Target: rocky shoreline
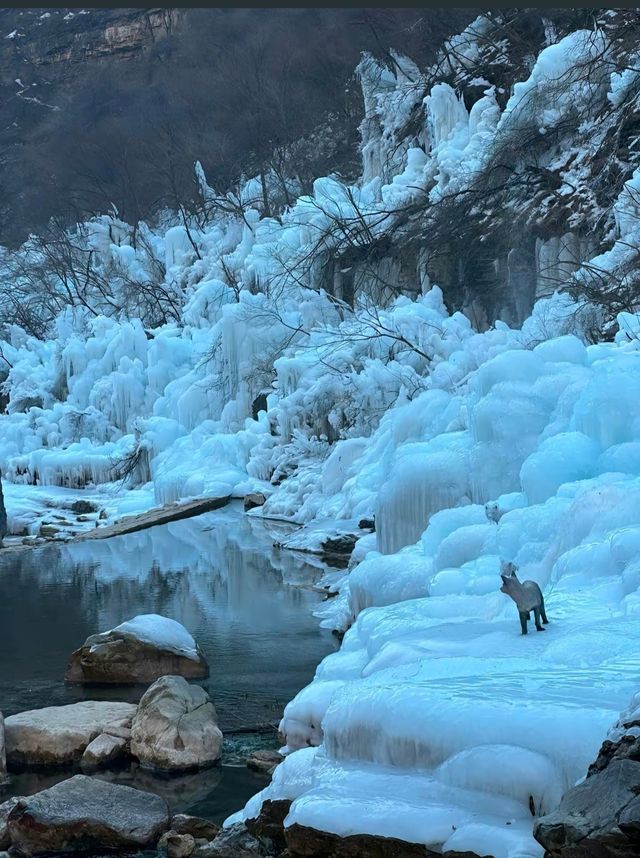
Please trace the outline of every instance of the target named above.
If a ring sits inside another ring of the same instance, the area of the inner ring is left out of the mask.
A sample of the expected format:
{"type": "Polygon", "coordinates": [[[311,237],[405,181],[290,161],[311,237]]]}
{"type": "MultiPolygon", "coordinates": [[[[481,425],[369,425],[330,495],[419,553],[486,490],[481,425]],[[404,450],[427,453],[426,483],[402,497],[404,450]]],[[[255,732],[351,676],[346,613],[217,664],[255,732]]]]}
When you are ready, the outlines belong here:
{"type": "MultiPolygon", "coordinates": [[[[215,708],[202,687],[189,684],[184,677],[162,675],[151,684],[137,705],[107,701],[88,701],[18,713],[0,721],[0,778],[5,782],[22,769],[50,770],[73,766],[70,776],[49,788],[28,796],[15,796],[0,804],[0,849],[17,858],[55,854],[121,852],[152,849],[171,858],[405,858],[496,858],[471,852],[439,852],[418,843],[364,833],[342,836],[298,824],[284,825],[292,803],[289,799],[264,800],[256,816],[222,829],[209,820],[186,814],[171,814],[166,799],[154,792],[111,782],[99,773],[134,763],[151,772],[170,774],[198,771],[217,764],[221,756],[222,734],[216,724],[215,708]]],[[[583,781],[568,791],[557,809],[536,821],[533,834],[545,849],[545,858],[631,858],[640,854],[640,694],[612,728],[583,781]]],[[[283,758],[276,752],[257,750],[246,763],[256,771],[271,775],[283,758]]]]}

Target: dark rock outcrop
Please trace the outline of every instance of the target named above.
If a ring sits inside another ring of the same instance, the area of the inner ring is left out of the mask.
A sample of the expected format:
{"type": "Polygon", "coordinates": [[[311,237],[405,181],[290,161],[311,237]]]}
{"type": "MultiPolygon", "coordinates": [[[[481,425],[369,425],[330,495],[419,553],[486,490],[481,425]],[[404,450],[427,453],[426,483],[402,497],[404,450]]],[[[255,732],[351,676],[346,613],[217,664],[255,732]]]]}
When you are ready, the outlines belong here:
{"type": "Polygon", "coordinates": [[[284,825],[284,821],[289,811],[292,801],[286,799],[272,800],[268,799],[263,802],[258,817],[246,820],[246,829],[266,848],[269,853],[278,854],[287,847],[284,825]]]}
{"type": "Polygon", "coordinates": [[[33,796],[21,798],[8,815],[8,831],[13,848],[24,856],[43,855],[58,852],[96,852],[119,849],[139,849],[154,845],[170,823],[167,803],[159,796],[82,775],[77,775],[33,796]]]}
{"type": "Polygon", "coordinates": [[[636,695],[604,741],[596,759],[589,768],[586,779],[565,793],[558,808],[553,812],[539,819],[534,829],[534,836],[545,848],[547,858],[631,858],[640,854],[640,695],[636,695]]]}
{"type": "Polygon", "coordinates": [[[363,834],[354,834],[346,837],[295,824],[286,829],[286,841],[290,858],[365,858],[428,858],[480,858],[473,852],[458,853],[434,851],[422,844],[410,843],[394,838],[363,834]]]}
{"type": "Polygon", "coordinates": [[[534,836],[545,847],[548,855],[560,858],[631,858],[640,854],[640,763],[631,760],[617,759],[566,793],[556,811],[541,818],[534,828],[534,836]]]}

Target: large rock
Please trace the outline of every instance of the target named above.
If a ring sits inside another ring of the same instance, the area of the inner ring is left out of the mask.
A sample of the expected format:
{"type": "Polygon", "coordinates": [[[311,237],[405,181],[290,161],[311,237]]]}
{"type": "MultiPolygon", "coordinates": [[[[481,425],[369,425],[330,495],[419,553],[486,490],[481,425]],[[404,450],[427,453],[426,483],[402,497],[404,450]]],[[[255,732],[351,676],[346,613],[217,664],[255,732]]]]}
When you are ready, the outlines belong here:
{"type": "Polygon", "coordinates": [[[77,775],[44,791],[19,800],[9,814],[8,825],[12,846],[26,856],[50,854],[54,852],[97,852],[116,849],[139,849],[154,845],[170,823],[167,803],[159,796],[82,775],[77,775]]]}
{"type": "Polygon", "coordinates": [[[7,763],[9,770],[33,767],[59,766],[79,762],[87,746],[99,735],[124,727],[129,727],[137,708],[134,704],[103,701],[84,701],[78,703],[57,707],[49,707],[27,711],[8,717],[5,722],[5,736],[7,763]]]}
{"type": "Polygon", "coordinates": [[[191,635],[181,624],[171,619],[157,615],[150,614],[137,616],[109,631],[88,637],[84,644],[72,654],[65,675],[65,681],[72,683],[99,684],[137,684],[150,683],[164,675],[178,675],[194,679],[206,678],[209,674],[208,664],[191,635]]]}
{"type": "Polygon", "coordinates": [[[629,759],[613,759],[607,767],[591,776],[565,794],[557,810],[541,818],[534,827],[534,836],[545,848],[550,855],[565,858],[638,858],[640,850],[640,763],[629,759]]]}
{"type": "Polygon", "coordinates": [[[547,850],[546,855],[561,858],[629,858],[640,855],[640,692],[632,698],[628,707],[609,731],[596,759],[589,768],[586,779],[566,793],[555,811],[539,819],[534,828],[534,836],[547,850]]]}
{"type": "Polygon", "coordinates": [[[177,771],[202,768],[213,764],[220,758],[223,736],[217,725],[216,711],[206,692],[200,686],[191,686],[181,676],[164,676],[153,684],[142,697],[132,726],[131,753],[146,767],[167,771],[177,771]]]}

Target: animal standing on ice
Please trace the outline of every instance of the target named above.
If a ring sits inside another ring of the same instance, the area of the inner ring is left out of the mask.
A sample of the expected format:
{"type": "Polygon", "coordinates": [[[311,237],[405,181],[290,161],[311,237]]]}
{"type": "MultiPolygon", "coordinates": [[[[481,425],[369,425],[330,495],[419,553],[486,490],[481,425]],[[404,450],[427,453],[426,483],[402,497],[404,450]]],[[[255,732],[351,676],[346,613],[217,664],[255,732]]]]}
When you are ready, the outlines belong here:
{"type": "Polygon", "coordinates": [[[530,613],[533,609],[536,631],[545,631],[540,621],[544,624],[548,623],[542,591],[537,583],[531,580],[520,582],[516,574],[518,568],[511,562],[502,562],[501,569],[502,586],[500,590],[511,597],[518,607],[522,632],[523,636],[528,633],[527,624],[530,617],[530,613]]]}

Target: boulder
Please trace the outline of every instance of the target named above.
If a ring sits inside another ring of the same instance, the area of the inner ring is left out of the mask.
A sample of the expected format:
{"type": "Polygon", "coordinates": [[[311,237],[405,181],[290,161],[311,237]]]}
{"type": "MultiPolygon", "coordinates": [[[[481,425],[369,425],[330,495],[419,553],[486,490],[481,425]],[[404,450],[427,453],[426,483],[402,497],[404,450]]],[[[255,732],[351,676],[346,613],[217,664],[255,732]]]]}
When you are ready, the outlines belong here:
{"type": "Polygon", "coordinates": [[[166,771],[180,771],[202,768],[213,764],[220,758],[223,736],[217,725],[216,711],[206,692],[200,686],[190,686],[182,676],[164,676],[156,681],[144,694],[139,704],[132,726],[131,753],[146,767],[166,771]]]}
{"type": "Polygon", "coordinates": [[[83,701],[74,704],[26,711],[9,717],[5,720],[5,736],[7,763],[9,770],[33,767],[59,766],[79,762],[88,745],[99,735],[123,727],[129,727],[137,708],[134,704],[105,701],[83,701]]]}
{"type": "Polygon", "coordinates": [[[261,506],[266,503],[266,497],[263,493],[259,492],[253,492],[246,495],[244,499],[244,510],[247,511],[261,506]]]}
{"type": "Polygon", "coordinates": [[[220,830],[219,826],[212,822],[203,818],[186,814],[175,814],[171,820],[171,829],[180,834],[190,834],[197,840],[202,839],[208,842],[214,839],[220,830]]]}
{"type": "Polygon", "coordinates": [[[212,842],[204,846],[199,847],[193,854],[199,858],[260,858],[263,854],[259,842],[248,831],[244,824],[240,822],[221,830],[212,842]]]}
{"type": "Polygon", "coordinates": [[[96,852],[119,849],[139,849],[155,845],[161,834],[168,828],[169,818],[167,803],[159,796],[82,775],[77,775],[32,796],[21,798],[10,812],[8,819],[9,834],[13,848],[26,856],[50,854],[54,852],[96,852]]]}
{"type": "Polygon", "coordinates": [[[550,856],[561,858],[628,858],[640,855],[640,762],[628,759],[614,759],[603,769],[596,772],[566,793],[555,811],[540,818],[534,828],[534,836],[545,848],[550,856]]]}
{"type": "Polygon", "coordinates": [[[271,774],[277,765],[285,759],[277,750],[256,750],[246,760],[247,767],[255,771],[267,774],[271,774]]]}
{"type": "Polygon", "coordinates": [[[15,806],[22,798],[17,796],[9,799],[1,804],[0,805],[0,850],[5,850],[9,848],[11,843],[8,826],[8,819],[9,815],[15,806]]]}
{"type": "Polygon", "coordinates": [[[194,851],[196,847],[196,842],[194,837],[190,834],[183,834],[179,833],[174,830],[170,830],[162,836],[158,842],[157,847],[158,852],[167,854],[168,858],[188,858],[194,851]]]}
{"type": "Polygon", "coordinates": [[[119,736],[111,735],[107,733],[102,733],[90,742],[86,748],[81,760],[81,767],[85,770],[92,770],[116,764],[122,762],[129,754],[129,743],[126,738],[119,736]]]}
{"type": "Polygon", "coordinates": [[[84,644],[72,654],[65,675],[65,681],[72,683],[101,684],[149,684],[164,675],[178,675],[194,679],[206,678],[209,674],[208,664],[191,635],[181,624],[171,619],[157,615],[150,614],[137,616],[111,630],[88,637],[84,644]]]}

